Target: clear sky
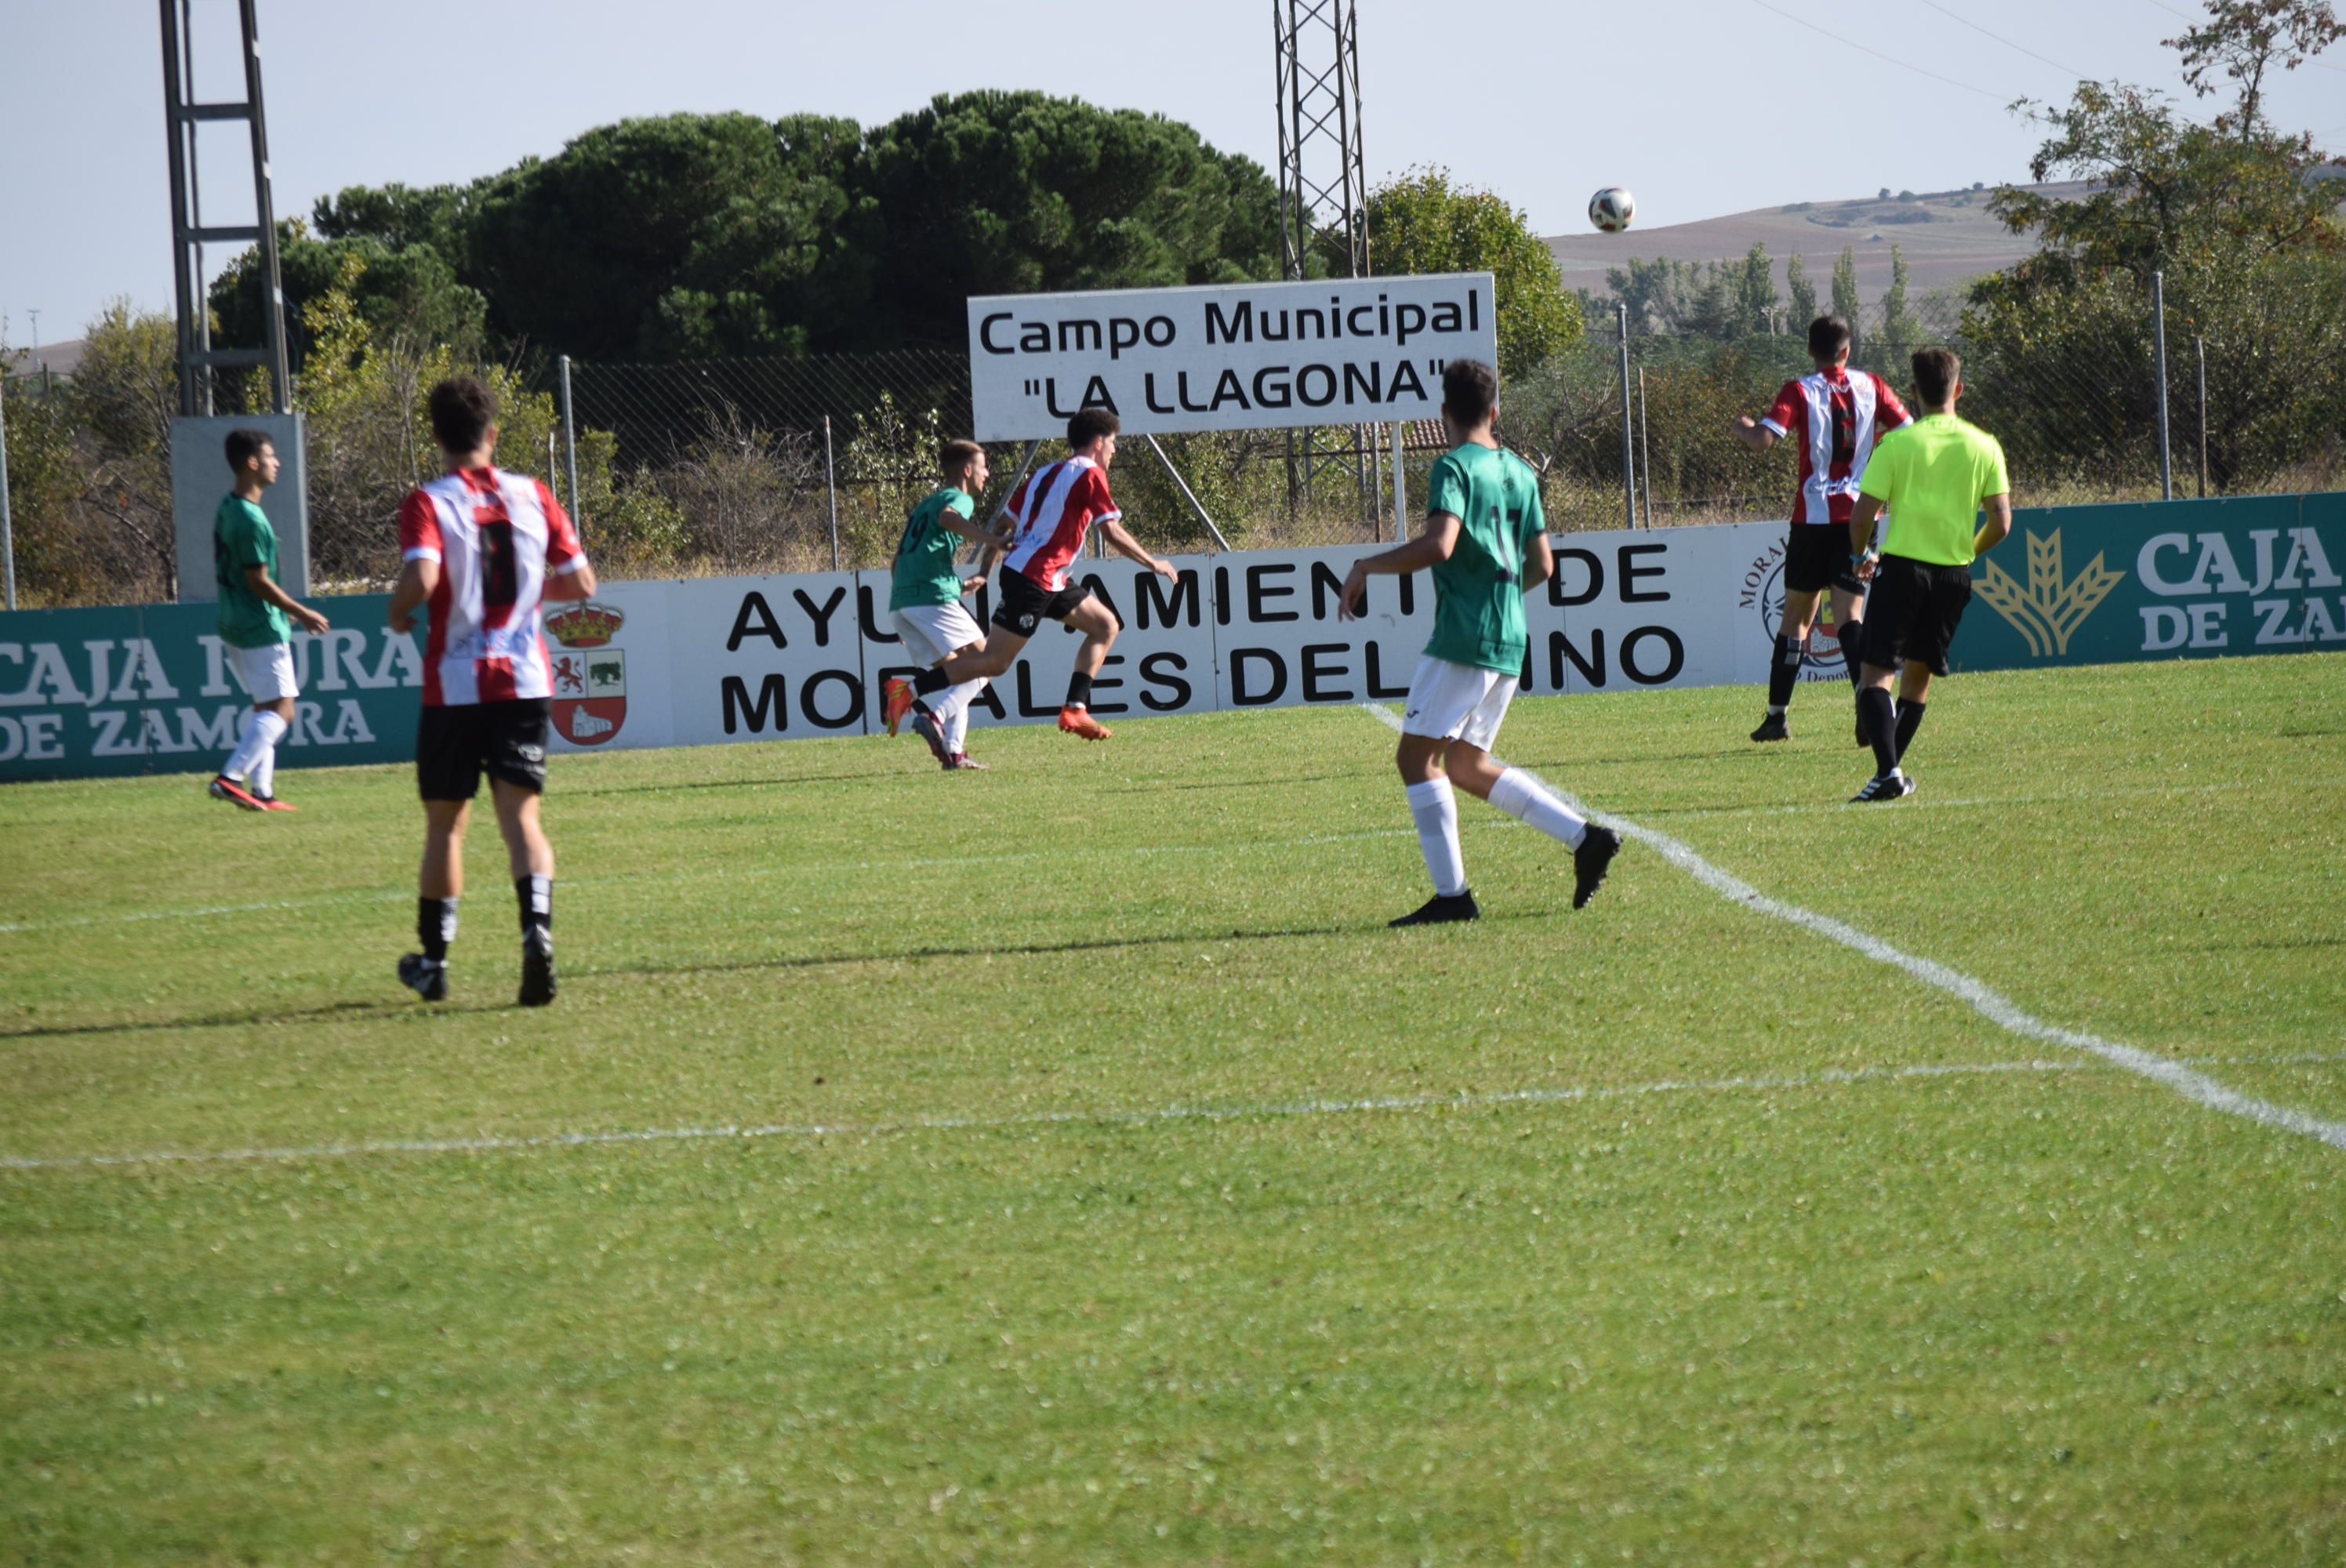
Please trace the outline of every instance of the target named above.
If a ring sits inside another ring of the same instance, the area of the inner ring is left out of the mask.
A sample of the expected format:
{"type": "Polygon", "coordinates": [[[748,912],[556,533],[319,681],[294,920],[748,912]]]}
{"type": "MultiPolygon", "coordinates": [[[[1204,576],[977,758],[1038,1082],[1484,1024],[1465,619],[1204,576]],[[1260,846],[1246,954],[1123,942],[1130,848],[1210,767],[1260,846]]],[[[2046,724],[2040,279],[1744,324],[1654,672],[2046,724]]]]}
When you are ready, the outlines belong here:
{"type": "MultiPolygon", "coordinates": [[[[1360,0],[1364,143],[1372,177],[1438,164],[1525,209],[1544,234],[1580,226],[1588,192],[1612,182],[1636,190],[1642,226],[1684,221],[1784,202],[2022,178],[2037,136],[2005,109],[2016,97],[2065,98],[2077,73],[2182,89],[2161,38],[2181,31],[2191,0],[1647,0],[1637,8],[1556,0],[1360,0]]],[[[316,198],[352,184],[458,182],[559,148],[580,130],[621,117],[676,111],[822,112],[877,124],[944,93],[982,87],[1040,89],[1183,118],[1218,147],[1275,160],[1270,7],[1231,0],[259,0],[279,214],[305,215],[316,198]]],[[[168,175],[156,0],[0,0],[0,320],[13,346],[31,338],[68,339],[110,297],[170,310],[168,175]]],[[[2346,47],[2273,91],[2275,117],[2346,148],[2346,47]]],[[[234,0],[193,0],[198,34],[212,45],[199,62],[199,97],[240,97],[234,0]]],[[[210,220],[250,217],[240,127],[205,130],[210,220]]]]}

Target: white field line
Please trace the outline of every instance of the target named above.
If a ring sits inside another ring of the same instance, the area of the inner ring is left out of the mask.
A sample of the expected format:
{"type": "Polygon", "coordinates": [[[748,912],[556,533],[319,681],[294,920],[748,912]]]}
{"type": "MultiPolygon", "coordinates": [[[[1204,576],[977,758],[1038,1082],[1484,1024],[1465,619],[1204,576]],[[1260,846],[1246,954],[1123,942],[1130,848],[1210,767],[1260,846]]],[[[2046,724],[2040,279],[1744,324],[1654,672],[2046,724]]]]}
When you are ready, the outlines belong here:
{"type": "MultiPolygon", "coordinates": [[[[1980,981],[1933,960],[1913,955],[1839,920],[1770,897],[1715,865],[1683,842],[1617,816],[1592,809],[1543,779],[1539,781],[1586,816],[1658,851],[1666,860],[1734,902],[1810,931],[1958,998],[2005,1031],[2031,1039],[2086,1052],[2162,1085],[2199,1105],[2346,1149],[2346,1122],[2329,1120],[2239,1093],[2175,1059],[2038,1019],[1980,981]]],[[[1398,732],[1402,720],[1385,705],[1365,703],[1359,705],[1398,732]]]]}
{"type": "MultiPolygon", "coordinates": [[[[0,935],[179,920],[194,920],[411,900],[413,892],[403,888],[357,891],[298,899],[151,910],[24,921],[0,921],[0,935]]],[[[1031,860],[1026,853],[995,853],[951,857],[866,859],[562,879],[565,886],[614,886],[723,879],[752,879],[907,869],[955,867],[1031,860]]],[[[2130,786],[2076,792],[1985,798],[1923,797],[1901,807],[1905,811],[2063,803],[2134,796],[2168,798],[2281,787],[2276,783],[2233,781],[2191,786],[2130,786]]],[[[1212,844],[1131,847],[1111,852],[1139,857],[1225,852],[1239,853],[1414,835],[1413,829],[1395,829],[1279,840],[1252,840],[1212,844]]],[[[1672,814],[1706,819],[1837,812],[1847,809],[1842,802],[1688,809],[1672,814]]],[[[1522,824],[1509,818],[1477,825],[1477,831],[1518,830],[1522,824]]],[[[2295,790],[2332,787],[2330,780],[2310,780],[2288,785],[2295,790]]]]}
{"type": "MultiPolygon", "coordinates": [[[[151,1166],[289,1162],[389,1155],[493,1154],[578,1147],[730,1140],[870,1138],[930,1132],[981,1132],[1069,1126],[1136,1126],[1180,1122],[1221,1122],[1597,1102],[1678,1095],[1765,1093],[1931,1079],[2010,1074],[2066,1074],[2090,1071],[2090,1064],[2073,1058],[1821,1070],[1806,1074],[1663,1080],[1625,1084],[1551,1086],[1493,1092],[1307,1100],[1257,1104],[1042,1112],[997,1116],[924,1115],[877,1122],[695,1125],[652,1129],[569,1132],[535,1135],[354,1141],[309,1145],[42,1156],[0,1156],[0,1170],[30,1171],[151,1166]]],[[[2225,1058],[2230,1064],[2273,1065],[2346,1062],[2346,1051],[2225,1058]]]]}

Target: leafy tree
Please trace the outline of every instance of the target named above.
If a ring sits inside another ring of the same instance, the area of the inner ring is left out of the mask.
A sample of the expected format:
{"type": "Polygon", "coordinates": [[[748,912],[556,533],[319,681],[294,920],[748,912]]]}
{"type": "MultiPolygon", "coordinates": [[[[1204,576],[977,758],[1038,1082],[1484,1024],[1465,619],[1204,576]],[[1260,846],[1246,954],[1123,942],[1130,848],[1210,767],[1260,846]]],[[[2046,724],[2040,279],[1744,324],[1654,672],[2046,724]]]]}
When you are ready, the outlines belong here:
{"type": "Polygon", "coordinates": [[[92,446],[85,502],[104,513],[146,565],[161,581],[167,593],[176,594],[176,545],[171,510],[168,451],[169,422],[178,410],[177,323],[160,313],[134,311],[127,300],[116,300],[85,328],[85,349],[65,395],[71,416],[92,446]]]}
{"type": "Polygon", "coordinates": [[[844,122],[766,122],[744,114],[718,114],[628,120],[586,132],[549,160],[530,160],[477,185],[461,216],[464,277],[488,298],[490,322],[503,339],[599,359],[801,351],[853,315],[853,288],[841,298],[833,262],[860,232],[857,206],[837,178],[837,143],[855,144],[854,127],[844,122]]]}
{"type": "Polygon", "coordinates": [[[1814,285],[1808,276],[1802,255],[1796,251],[1789,258],[1786,270],[1786,281],[1790,298],[1790,307],[1794,334],[1803,332],[1818,314],[1818,298],[1814,285]]]}
{"type": "Polygon", "coordinates": [[[2335,255],[2341,248],[2335,182],[2313,177],[2322,162],[2309,138],[2246,129],[2231,135],[2182,120],[2163,97],[2126,84],[2080,83],[2066,107],[2029,111],[2051,134],[2031,160],[2032,179],[2076,178],[2092,182],[2085,197],[2067,202],[2010,185],[1996,189],[1988,210],[2014,233],[2035,230],[2040,249],[1995,285],[2025,293],[2066,288],[2096,269],[2121,268],[2146,280],[2153,271],[2190,262],[2247,264],[2300,247],[2335,255]]]}
{"type": "MultiPolygon", "coordinates": [[[[462,282],[440,246],[428,241],[399,244],[373,233],[320,239],[299,219],[279,224],[280,276],[285,301],[289,363],[297,375],[304,369],[311,342],[303,323],[305,307],[339,287],[351,290],[352,303],[376,333],[449,345],[460,355],[478,356],[485,346],[487,305],[481,293],[462,282]]],[[[257,250],[246,252],[214,281],[209,294],[216,337],[222,342],[258,347],[263,340],[260,266],[257,250]]]]}
{"type": "Polygon", "coordinates": [[[1275,277],[1279,270],[1276,187],[1250,158],[1217,152],[1188,126],[1166,117],[1027,92],[984,91],[944,97],[868,133],[852,187],[881,229],[862,347],[966,341],[966,298],[974,294],[1227,282],[1275,277]]]}
{"type": "Polygon", "coordinates": [[[2265,128],[2260,107],[2265,79],[2273,69],[2294,70],[2346,35],[2346,24],[2341,24],[2328,0],[2208,0],[2208,20],[2163,43],[2181,53],[2183,78],[2198,97],[2205,97],[2219,89],[2214,78],[2219,73],[2238,85],[2234,108],[2217,117],[2216,127],[2249,139],[2265,128]]]}
{"type": "Polygon", "coordinates": [[[1491,192],[1453,186],[1445,169],[1413,170],[1371,193],[1365,208],[1372,262],[1381,275],[1488,270],[1493,274],[1498,351],[1502,374],[1514,375],[1555,356],[1583,335],[1583,315],[1564,290],[1555,256],[1533,229],[1526,216],[1491,192]]]}
{"type": "Polygon", "coordinates": [[[2107,411],[2106,418],[2055,420],[2037,441],[2054,462],[2086,467],[2131,451],[2137,473],[2148,466],[2157,388],[2150,353],[2152,274],[2164,274],[2169,341],[2198,335],[2208,345],[2210,477],[2220,490],[2295,469],[2319,474],[2346,444],[2346,236],[2341,230],[2338,182],[2320,178],[2310,137],[2283,134],[2268,125],[2259,104],[2272,69],[2290,69],[2337,32],[2327,7],[2277,0],[2211,0],[2208,24],[2170,43],[2184,54],[2188,78],[2203,93],[2219,68],[2239,84],[2239,100],[2212,127],[2184,121],[2160,96],[2126,84],[2080,83],[2066,107],[2031,110],[2050,133],[2030,165],[2036,180],[2055,174],[2092,180],[2087,196],[2066,205],[2008,187],[1997,189],[1989,209],[2014,230],[2038,229],[2039,249],[2013,269],[1973,285],[1963,327],[1975,388],[1996,387],[1979,406],[2014,422],[2028,417],[2024,400],[2058,408],[2061,399],[2107,411]]]}

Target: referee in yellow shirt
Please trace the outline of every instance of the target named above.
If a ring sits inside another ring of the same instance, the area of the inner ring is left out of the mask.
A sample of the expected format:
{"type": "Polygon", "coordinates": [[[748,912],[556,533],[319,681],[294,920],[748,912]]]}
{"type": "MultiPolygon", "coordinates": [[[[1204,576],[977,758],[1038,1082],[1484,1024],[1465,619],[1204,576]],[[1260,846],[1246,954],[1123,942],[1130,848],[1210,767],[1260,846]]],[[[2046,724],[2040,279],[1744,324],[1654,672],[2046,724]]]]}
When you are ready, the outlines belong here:
{"type": "Polygon", "coordinates": [[[1862,637],[1858,720],[1877,757],[1877,773],[1852,799],[1858,802],[1895,800],[1915,791],[1899,764],[1922,720],[1933,675],[1948,674],[1947,651],[1971,595],[1970,565],[1976,555],[2004,538],[2011,528],[2010,484],[2002,447],[1994,437],[1955,416],[1954,406],[1963,391],[1959,357],[1943,347],[1916,351],[1912,361],[1923,417],[1881,438],[1864,472],[1850,526],[1852,560],[1872,586],[1862,637]],[[1890,516],[1878,561],[1869,548],[1876,521],[1886,508],[1890,516]],[[1893,673],[1899,677],[1900,697],[1895,708],[1890,697],[1893,673]]]}

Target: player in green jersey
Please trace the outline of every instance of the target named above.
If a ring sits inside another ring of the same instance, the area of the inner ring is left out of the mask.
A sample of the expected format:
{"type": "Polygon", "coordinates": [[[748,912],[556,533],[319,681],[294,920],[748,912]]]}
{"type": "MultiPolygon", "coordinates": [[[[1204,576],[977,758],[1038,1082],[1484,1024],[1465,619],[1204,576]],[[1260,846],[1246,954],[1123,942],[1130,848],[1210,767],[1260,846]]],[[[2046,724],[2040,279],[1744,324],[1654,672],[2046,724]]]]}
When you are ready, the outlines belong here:
{"type": "Polygon", "coordinates": [[[1355,563],[1340,595],[1340,616],[1355,616],[1369,575],[1431,569],[1434,585],[1434,630],[1408,691],[1397,759],[1435,896],[1422,908],[1390,923],[1402,926],[1474,920],[1480,911],[1465,882],[1454,789],[1464,789],[1572,848],[1576,871],[1575,909],[1588,902],[1621,845],[1619,835],[1580,817],[1525,770],[1496,763],[1489,753],[1525,665],[1528,643],[1521,595],[1550,577],[1554,569],[1535,473],[1494,438],[1497,378],[1493,368],[1476,361],[1454,361],[1444,369],[1443,419],[1454,449],[1436,463],[1430,483],[1426,526],[1415,540],[1355,563]]]}
{"type": "Polygon", "coordinates": [[[228,659],[251,700],[236,747],[207,789],[213,797],[251,810],[292,810],[273,793],[275,747],[291,724],[298,691],[290,640],[294,625],[317,635],[330,629],[326,616],[300,604],[275,580],[278,565],[276,535],[260,501],[279,473],[279,460],[268,434],[257,429],[237,429],[226,437],[225,454],[233,477],[233,490],[220,501],[214,522],[218,632],[228,659]]]}
{"type": "MultiPolygon", "coordinates": [[[[960,651],[984,648],[984,631],[962,603],[963,596],[985,586],[984,570],[964,576],[954,559],[964,540],[997,550],[1012,543],[1012,535],[987,531],[974,524],[975,497],[990,479],[987,454],[974,440],[946,442],[940,452],[940,485],[912,510],[894,557],[890,604],[891,620],[909,657],[924,668],[934,668],[960,651]]],[[[952,685],[931,699],[914,701],[910,721],[943,767],[950,770],[984,768],[968,757],[964,744],[970,705],[988,682],[984,677],[952,685]]]]}

